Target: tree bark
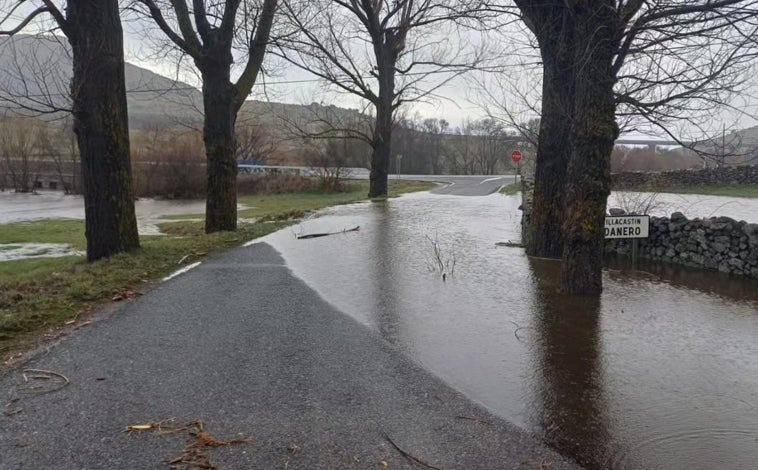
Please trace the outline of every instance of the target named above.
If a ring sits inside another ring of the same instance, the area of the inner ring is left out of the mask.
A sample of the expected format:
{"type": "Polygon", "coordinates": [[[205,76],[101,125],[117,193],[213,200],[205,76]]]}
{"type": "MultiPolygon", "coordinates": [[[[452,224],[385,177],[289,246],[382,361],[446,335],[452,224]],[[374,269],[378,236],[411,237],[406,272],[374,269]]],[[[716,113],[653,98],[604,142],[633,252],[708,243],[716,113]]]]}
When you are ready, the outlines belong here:
{"type": "Polygon", "coordinates": [[[390,162],[390,156],[392,129],[392,115],[391,106],[381,105],[377,107],[377,114],[372,144],[372,148],[369,198],[381,198],[388,196],[388,178],[390,162]]]}
{"type": "Polygon", "coordinates": [[[396,55],[394,47],[391,43],[376,46],[379,66],[379,93],[378,100],[375,104],[376,110],[376,118],[372,145],[369,198],[382,198],[388,196],[388,178],[390,163],[391,142],[393,123],[393,104],[395,99],[394,82],[394,72],[396,55]]]}
{"type": "Polygon", "coordinates": [[[562,286],[567,293],[593,295],[602,292],[602,267],[604,232],[603,228],[606,209],[607,198],[610,193],[610,158],[619,130],[615,117],[614,75],[612,69],[614,54],[618,48],[614,0],[588,0],[574,10],[577,20],[574,63],[576,80],[575,95],[574,145],[567,171],[566,200],[567,211],[564,226],[564,248],[562,272],[562,286]]]}
{"type": "Polygon", "coordinates": [[[566,172],[571,153],[571,125],[574,90],[572,45],[573,39],[573,19],[565,7],[555,7],[546,14],[547,22],[536,31],[543,60],[543,78],[542,109],[535,172],[535,181],[533,207],[530,221],[527,253],[531,256],[560,259],[563,254],[562,226],[565,218],[565,194],[566,172]]]}
{"type": "Polygon", "coordinates": [[[207,167],[207,188],[205,232],[210,233],[221,231],[235,231],[237,226],[237,200],[236,189],[237,169],[235,153],[235,126],[236,116],[234,87],[230,80],[231,61],[220,61],[216,64],[209,61],[202,63],[203,94],[205,116],[204,123],[204,141],[206,149],[207,167]]]}
{"type": "Polygon", "coordinates": [[[85,232],[87,240],[87,259],[92,261],[135,249],[139,246],[131,168],[124,70],[123,39],[117,0],[70,0],[67,5],[67,30],[73,53],[73,73],[72,86],[74,127],[80,151],[85,212],[85,232]]]}

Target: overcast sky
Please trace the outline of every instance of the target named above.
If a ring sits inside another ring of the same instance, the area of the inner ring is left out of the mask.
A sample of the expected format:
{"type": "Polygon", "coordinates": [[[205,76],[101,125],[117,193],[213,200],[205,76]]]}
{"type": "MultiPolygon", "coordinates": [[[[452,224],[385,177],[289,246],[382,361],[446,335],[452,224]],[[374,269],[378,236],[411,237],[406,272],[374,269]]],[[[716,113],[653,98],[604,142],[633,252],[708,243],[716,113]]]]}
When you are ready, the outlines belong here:
{"type": "MultiPolygon", "coordinates": [[[[411,116],[417,113],[423,118],[434,117],[447,119],[453,127],[460,125],[467,118],[477,119],[486,116],[485,106],[489,106],[491,112],[499,115],[495,100],[484,97],[477,90],[476,83],[483,81],[480,75],[457,78],[439,90],[441,98],[429,103],[418,104],[403,111],[411,116]]],[[[324,93],[320,82],[307,73],[290,66],[260,80],[256,85],[252,98],[300,104],[315,102],[359,109],[363,105],[351,96],[324,93]]],[[[149,60],[150,41],[146,41],[145,27],[127,21],[124,25],[126,54],[127,61],[172,78],[177,77],[175,60],[149,60]]],[[[752,96],[744,96],[732,104],[740,111],[714,110],[713,117],[707,124],[710,131],[715,132],[725,125],[729,129],[739,129],[758,125],[758,82],[752,96]]],[[[528,69],[521,69],[514,65],[507,70],[508,79],[518,88],[539,83],[541,73],[538,67],[533,66],[528,69]]],[[[534,111],[526,110],[515,96],[509,95],[508,91],[490,84],[489,88],[497,97],[497,101],[505,101],[517,115],[519,120],[525,120],[536,115],[534,111]]],[[[497,43],[495,52],[504,56],[513,55],[513,45],[506,43],[497,43]]],[[[199,86],[199,80],[186,70],[192,70],[190,65],[179,78],[194,86],[199,86]]],[[[0,0],[0,7],[9,5],[7,0],[0,0]]],[[[529,101],[538,102],[538,97],[532,97],[529,101]]],[[[19,10],[16,14],[19,18],[24,10],[19,10]]]]}

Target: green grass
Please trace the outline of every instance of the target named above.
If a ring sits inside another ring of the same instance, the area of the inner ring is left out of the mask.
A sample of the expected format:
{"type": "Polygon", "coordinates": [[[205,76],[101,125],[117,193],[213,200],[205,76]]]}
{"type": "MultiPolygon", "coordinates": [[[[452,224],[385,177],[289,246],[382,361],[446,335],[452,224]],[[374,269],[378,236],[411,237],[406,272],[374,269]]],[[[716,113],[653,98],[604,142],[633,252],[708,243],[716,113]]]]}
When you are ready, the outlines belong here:
{"type": "Polygon", "coordinates": [[[514,183],[503,186],[502,189],[501,187],[500,193],[506,195],[514,195],[521,191],[521,185],[518,183],[514,183]]]}
{"type": "Polygon", "coordinates": [[[758,198],[758,184],[751,184],[747,185],[731,185],[709,186],[699,186],[683,188],[669,188],[657,190],[660,192],[683,194],[692,194],[711,195],[737,197],[758,198]]]}
{"type": "MultiPolygon", "coordinates": [[[[240,198],[241,202],[253,207],[240,213],[241,218],[267,218],[269,222],[241,223],[236,232],[204,234],[204,222],[173,222],[161,224],[161,228],[168,236],[141,237],[141,249],[90,264],[81,257],[47,258],[0,262],[0,353],[21,348],[33,342],[42,332],[53,333],[66,322],[129,291],[142,291],[153,282],[185,265],[280,229],[293,222],[290,218],[326,206],[365,200],[367,191],[365,185],[349,193],[331,194],[294,194],[240,198]]],[[[29,242],[48,243],[67,243],[81,250],[85,250],[84,221],[46,220],[36,222],[5,224],[0,231],[0,244],[29,242]]],[[[434,184],[393,181],[391,185],[391,195],[434,188],[434,184]]]]}
{"type": "MultiPolygon", "coordinates": [[[[57,220],[52,223],[46,220],[44,221],[24,222],[2,225],[2,230],[0,230],[0,244],[6,244],[24,242],[55,243],[63,243],[68,244],[78,250],[82,250],[86,249],[86,241],[84,237],[84,233],[83,222],[79,220],[57,220]]],[[[0,270],[2,265],[0,262],[0,270]]]]}

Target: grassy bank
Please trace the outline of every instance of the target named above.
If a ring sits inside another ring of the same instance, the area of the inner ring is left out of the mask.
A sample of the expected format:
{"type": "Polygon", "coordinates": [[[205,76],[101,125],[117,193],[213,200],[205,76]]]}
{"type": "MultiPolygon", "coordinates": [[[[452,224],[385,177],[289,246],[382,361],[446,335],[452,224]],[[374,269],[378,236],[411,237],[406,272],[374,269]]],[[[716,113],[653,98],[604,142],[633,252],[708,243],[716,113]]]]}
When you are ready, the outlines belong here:
{"type": "MultiPolygon", "coordinates": [[[[734,197],[758,198],[758,184],[753,184],[749,185],[731,185],[709,186],[701,186],[681,188],[669,188],[657,190],[660,192],[682,194],[693,194],[710,195],[734,197]]],[[[641,191],[652,191],[648,189],[641,189],[641,191]]]]}
{"type": "MultiPolygon", "coordinates": [[[[349,192],[333,194],[299,193],[264,196],[244,196],[239,201],[250,208],[240,212],[239,217],[264,219],[256,223],[241,223],[237,231],[205,235],[203,231],[203,223],[179,221],[161,224],[161,228],[168,236],[141,236],[141,248],[135,252],[88,264],[82,257],[46,258],[0,262],[0,365],[14,352],[47,337],[56,337],[64,328],[81,326],[91,310],[100,305],[137,296],[154,282],[183,266],[277,230],[293,222],[292,217],[299,217],[310,211],[332,205],[355,202],[365,199],[368,184],[362,183],[349,192]]],[[[85,249],[84,221],[46,220],[37,222],[6,224],[0,231],[0,244],[17,243],[66,243],[79,250],[85,249]]],[[[434,186],[428,183],[391,181],[390,195],[429,189],[434,186]]],[[[185,219],[193,216],[178,216],[185,219]]]]}
{"type": "Polygon", "coordinates": [[[500,193],[506,195],[514,195],[520,192],[521,190],[521,184],[519,183],[512,183],[502,187],[500,190],[500,193]]]}

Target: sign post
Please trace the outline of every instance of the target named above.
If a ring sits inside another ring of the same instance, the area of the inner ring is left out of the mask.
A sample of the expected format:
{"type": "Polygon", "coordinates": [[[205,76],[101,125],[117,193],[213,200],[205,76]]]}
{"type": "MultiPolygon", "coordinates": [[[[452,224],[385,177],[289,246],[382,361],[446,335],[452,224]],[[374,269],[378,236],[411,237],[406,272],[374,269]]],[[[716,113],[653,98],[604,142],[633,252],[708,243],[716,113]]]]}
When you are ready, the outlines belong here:
{"type": "Polygon", "coordinates": [[[517,149],[512,152],[511,157],[512,161],[517,165],[516,169],[516,173],[514,176],[514,183],[518,183],[518,176],[520,172],[520,162],[522,159],[522,152],[517,149]]]}
{"type": "Polygon", "coordinates": [[[605,239],[632,239],[632,257],[633,267],[636,268],[639,254],[639,239],[649,237],[649,224],[650,218],[646,215],[640,216],[627,215],[623,216],[606,216],[604,226],[605,239]]]}

